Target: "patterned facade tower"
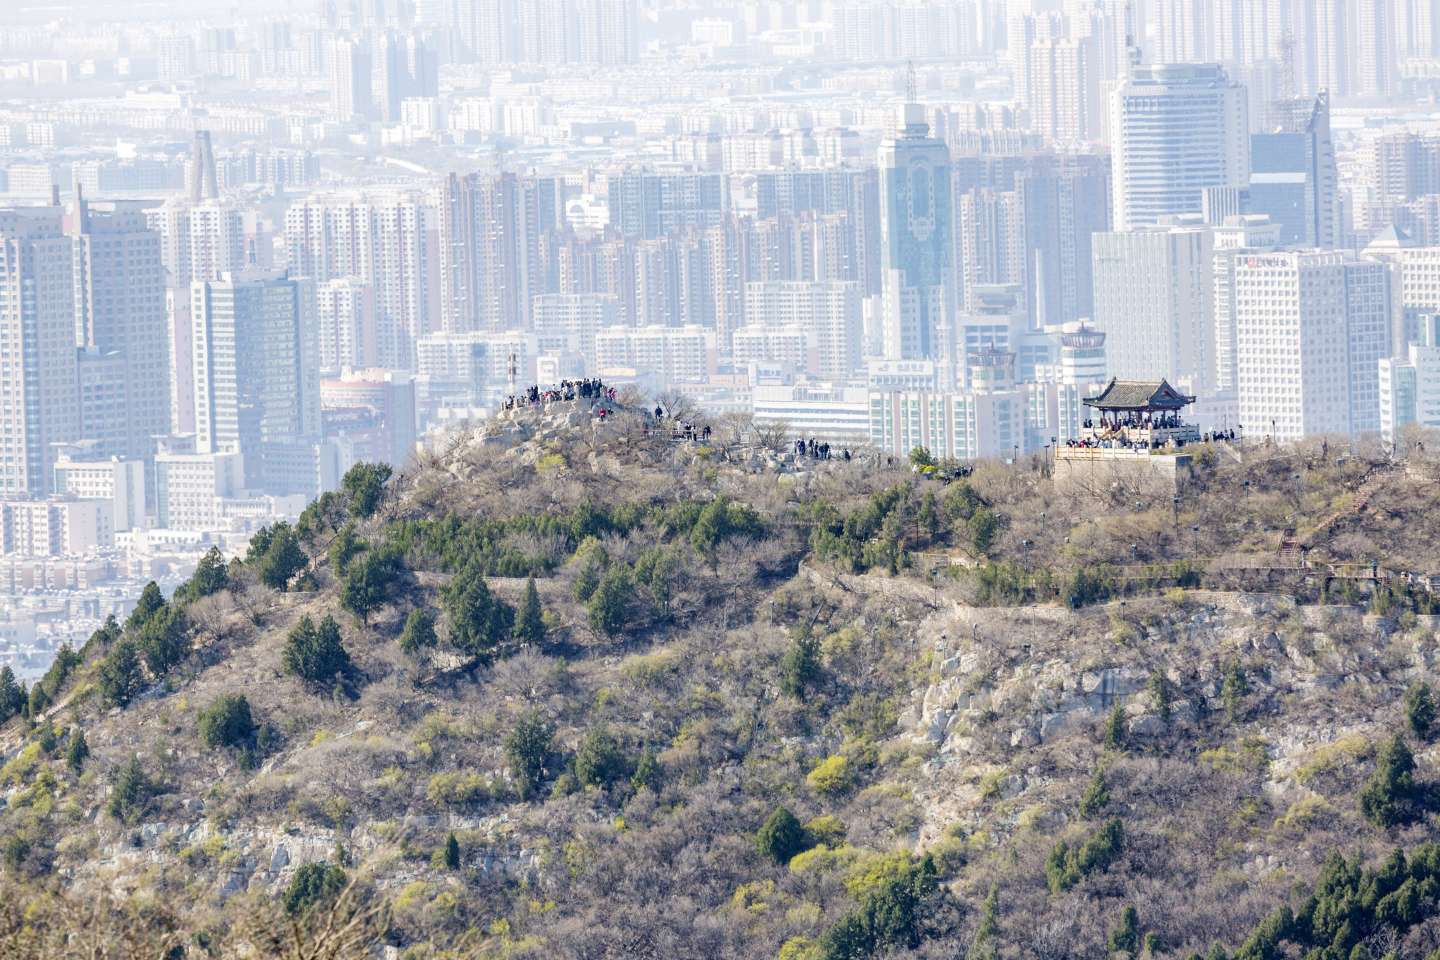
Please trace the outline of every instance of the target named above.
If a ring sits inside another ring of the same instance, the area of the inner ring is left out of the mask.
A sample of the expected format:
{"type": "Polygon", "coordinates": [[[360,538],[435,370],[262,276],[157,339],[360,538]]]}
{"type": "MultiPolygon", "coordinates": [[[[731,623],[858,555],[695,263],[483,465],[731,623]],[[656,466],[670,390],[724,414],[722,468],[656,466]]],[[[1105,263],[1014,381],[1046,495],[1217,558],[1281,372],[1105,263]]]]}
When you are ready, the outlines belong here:
{"type": "Polygon", "coordinates": [[[952,217],[950,158],[947,146],[931,136],[920,105],[911,103],[905,105],[903,128],[882,144],[879,153],[881,188],[883,323],[885,355],[891,359],[950,359],[946,343],[947,332],[951,329],[952,217]]]}

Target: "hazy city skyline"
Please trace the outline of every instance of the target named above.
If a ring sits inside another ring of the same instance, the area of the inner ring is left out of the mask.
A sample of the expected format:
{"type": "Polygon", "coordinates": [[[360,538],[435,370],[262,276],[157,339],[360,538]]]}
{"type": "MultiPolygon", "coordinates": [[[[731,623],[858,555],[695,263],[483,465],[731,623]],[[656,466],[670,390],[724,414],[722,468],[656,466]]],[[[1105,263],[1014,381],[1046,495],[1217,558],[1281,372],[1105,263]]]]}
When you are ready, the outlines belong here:
{"type": "Polygon", "coordinates": [[[1431,0],[1052,0],[715,0],[312,0],[299,4],[188,3],[21,5],[0,26],[0,510],[16,659],[42,665],[54,644],[125,604],[137,577],[179,578],[211,544],[234,553],[258,525],[296,514],[358,461],[383,460],[401,469],[415,451],[484,421],[517,386],[591,375],[858,449],[1008,460],[1080,438],[1090,398],[1111,379],[1165,379],[1192,397],[1199,428],[1288,441],[1321,433],[1401,443],[1411,430],[1440,427],[1440,121],[1440,4],[1431,0]],[[78,584],[109,584],[75,606],[78,584]],[[35,533],[41,509],[55,533],[35,533]]]}

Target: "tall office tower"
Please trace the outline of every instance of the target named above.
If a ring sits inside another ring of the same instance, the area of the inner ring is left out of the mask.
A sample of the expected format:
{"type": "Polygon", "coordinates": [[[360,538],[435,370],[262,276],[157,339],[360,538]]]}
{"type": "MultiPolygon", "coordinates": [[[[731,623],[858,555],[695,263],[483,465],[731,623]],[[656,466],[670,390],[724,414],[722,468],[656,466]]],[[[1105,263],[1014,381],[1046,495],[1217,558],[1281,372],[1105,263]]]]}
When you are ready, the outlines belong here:
{"type": "Polygon", "coordinates": [[[1399,63],[1395,20],[1396,0],[1354,0],[1354,94],[1381,97],[1389,97],[1397,91],[1399,82],[1399,63]]]}
{"type": "Polygon", "coordinates": [[[1211,64],[1171,64],[1135,68],[1130,79],[1115,89],[1111,99],[1113,222],[1116,231],[1158,221],[1164,216],[1201,212],[1202,191],[1208,187],[1244,187],[1250,179],[1247,107],[1244,89],[1230,81],[1222,67],[1211,64]]]}
{"type": "Polygon", "coordinates": [[[1089,36],[1038,39],[1033,42],[1029,59],[1030,79],[1026,86],[1030,128],[1052,142],[1063,144],[1075,144],[1102,139],[1103,108],[1099,41],[1089,36]]]}
{"type": "Polygon", "coordinates": [[[506,173],[498,175],[450,175],[443,185],[439,206],[441,326],[449,332],[518,330],[528,328],[531,296],[538,291],[531,279],[539,269],[538,258],[541,215],[536,199],[539,191],[535,181],[506,173]]]}
{"type": "Polygon", "coordinates": [[[0,497],[42,496],[51,491],[55,444],[78,439],[80,430],[72,245],[63,232],[62,211],[58,206],[0,211],[0,342],[7,345],[0,353],[0,420],[0,497]]]}
{"type": "Polygon", "coordinates": [[[153,456],[156,438],[169,434],[171,426],[170,361],[167,332],[164,270],[160,259],[160,235],[149,229],[143,212],[121,208],[91,209],[82,197],[77,199],[76,230],[73,234],[75,323],[82,378],[81,434],[98,442],[100,455],[139,459],[153,456]],[[85,376],[92,365],[97,377],[85,376]]]}
{"type": "Polygon", "coordinates": [[[1235,271],[1237,370],[1240,421],[1250,436],[1271,435],[1285,442],[1320,433],[1362,434],[1379,430],[1378,360],[1391,355],[1392,291],[1387,265],[1340,251],[1279,251],[1239,258],[1235,271]]]}
{"type": "Polygon", "coordinates": [[[379,354],[374,287],[353,277],[320,282],[315,288],[318,337],[318,358],[322,371],[334,373],[346,370],[366,369],[379,366],[379,354]]]}
{"type": "Polygon", "coordinates": [[[369,120],[374,114],[371,85],[372,64],[370,55],[364,44],[355,39],[338,39],[330,42],[327,53],[330,88],[330,118],[343,123],[369,120]]]}
{"type": "Polygon", "coordinates": [[[881,143],[879,154],[882,238],[883,346],[888,359],[934,359],[947,366],[941,386],[948,388],[956,381],[956,361],[947,339],[952,335],[953,292],[951,288],[953,263],[951,176],[949,150],[942,141],[931,137],[921,104],[906,103],[903,112],[903,127],[881,143]]]}
{"type": "Polygon", "coordinates": [[[620,174],[607,176],[607,195],[611,225],[627,238],[652,239],[676,233],[685,228],[704,229],[722,224],[729,211],[729,184],[727,175],[690,173],[676,174],[659,174],[635,170],[628,170],[620,174]]]}
{"type": "Polygon", "coordinates": [[[412,369],[415,339],[440,327],[440,270],[435,263],[438,240],[435,211],[430,195],[403,190],[359,195],[316,196],[288,208],[285,218],[286,244],[291,275],[320,282],[351,277],[374,286],[376,302],[377,350],[380,364],[390,369],[412,369]]]}
{"type": "Polygon", "coordinates": [[[275,494],[315,492],[320,474],[313,449],[320,433],[319,367],[313,295],[308,282],[291,279],[284,273],[235,273],[219,281],[197,282],[192,287],[192,303],[195,393],[196,451],[202,454],[241,453],[247,487],[275,494]]]}
{"type": "Polygon", "coordinates": [[[195,130],[190,160],[187,172],[190,198],[192,202],[219,198],[219,189],[210,130],[195,130]]]}
{"type": "Polygon", "coordinates": [[[1208,227],[1196,224],[1165,224],[1094,236],[1094,325],[1107,335],[1107,360],[1111,376],[1123,379],[1166,379],[1192,395],[1207,396],[1213,391],[1214,367],[1213,286],[1211,278],[1212,236],[1208,227]]]}
{"type": "Polygon", "coordinates": [[[750,327],[779,328],[793,327],[804,331],[807,350],[805,370],[826,379],[843,382],[855,378],[863,363],[863,328],[860,289],[856,282],[773,282],[746,284],[746,313],[750,327]]]}
{"type": "Polygon", "coordinates": [[[1109,171],[1104,156],[1082,155],[1062,159],[1053,166],[1038,166],[1016,176],[1015,185],[1024,232],[1023,249],[1024,298],[1031,327],[1059,324],[1093,316],[1092,234],[1110,230],[1109,171]]]}
{"type": "Polygon", "coordinates": [[[1267,215],[1282,226],[1282,244],[1332,248],[1339,243],[1338,171],[1330,131],[1328,95],[1272,102],[1264,133],[1251,135],[1251,175],[1245,212],[1267,215]]]}
{"type": "Polygon", "coordinates": [[[1026,267],[1025,232],[1020,198],[1015,191],[994,192],[988,189],[977,189],[960,196],[956,205],[955,253],[953,262],[960,267],[951,281],[955,304],[969,310],[976,309],[977,290],[996,284],[1020,284],[1024,279],[1026,267]]]}

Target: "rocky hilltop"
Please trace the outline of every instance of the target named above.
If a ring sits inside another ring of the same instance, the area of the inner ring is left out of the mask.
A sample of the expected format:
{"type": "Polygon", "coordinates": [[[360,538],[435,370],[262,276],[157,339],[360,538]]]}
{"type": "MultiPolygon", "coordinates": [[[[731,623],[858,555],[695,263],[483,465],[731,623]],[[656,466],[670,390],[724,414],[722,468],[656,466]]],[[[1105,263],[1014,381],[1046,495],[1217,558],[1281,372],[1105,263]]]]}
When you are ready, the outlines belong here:
{"type": "Polygon", "coordinates": [[[108,625],[28,691],[0,675],[0,954],[8,956],[674,958],[1030,957],[1427,958],[1440,948],[1435,667],[1440,488],[1432,464],[1322,446],[1199,452],[1192,480],[1175,499],[1115,487],[1079,499],[1056,492],[1043,457],[1006,466],[809,457],[739,418],[714,419],[622,401],[561,401],[508,411],[401,474],[362,464],[299,520],[262,531],[244,558],[211,557],[174,598],[148,590],[127,622],[108,625]]]}

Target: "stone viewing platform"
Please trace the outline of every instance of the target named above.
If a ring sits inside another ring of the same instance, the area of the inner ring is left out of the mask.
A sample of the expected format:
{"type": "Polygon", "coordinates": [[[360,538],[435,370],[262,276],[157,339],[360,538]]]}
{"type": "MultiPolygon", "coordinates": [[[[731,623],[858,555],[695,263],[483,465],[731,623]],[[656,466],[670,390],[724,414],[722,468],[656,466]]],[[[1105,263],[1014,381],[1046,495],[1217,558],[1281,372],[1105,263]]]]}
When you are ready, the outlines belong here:
{"type": "Polygon", "coordinates": [[[1173,494],[1183,483],[1192,463],[1186,448],[1209,440],[1232,439],[1232,435],[1206,435],[1182,417],[1184,408],[1195,401],[1163,381],[1125,381],[1113,379],[1101,394],[1083,401],[1094,413],[1083,425],[1080,437],[1055,448],[1055,483],[1078,493],[1109,494],[1117,488],[1134,488],[1136,492],[1173,494]]]}

